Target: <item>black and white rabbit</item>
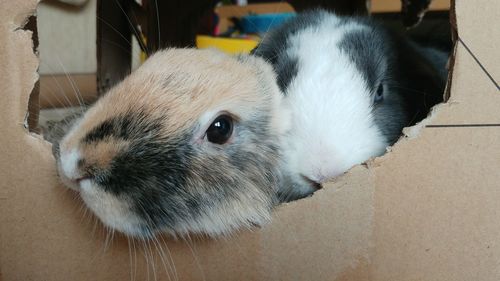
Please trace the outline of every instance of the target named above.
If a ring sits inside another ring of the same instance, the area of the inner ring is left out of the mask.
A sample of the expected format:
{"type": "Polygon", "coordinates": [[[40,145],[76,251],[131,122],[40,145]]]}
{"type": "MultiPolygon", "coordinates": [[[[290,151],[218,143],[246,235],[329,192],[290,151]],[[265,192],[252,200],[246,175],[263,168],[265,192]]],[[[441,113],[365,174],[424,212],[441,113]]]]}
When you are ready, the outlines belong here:
{"type": "Polygon", "coordinates": [[[270,62],[278,76],[278,84],[292,113],[292,127],[287,134],[283,149],[290,182],[281,193],[284,198],[302,197],[311,193],[316,187],[313,183],[322,183],[375,156],[379,156],[400,137],[403,127],[411,125],[425,118],[431,107],[442,100],[446,77],[447,54],[443,51],[431,48],[425,48],[365,17],[340,17],[322,10],[313,10],[301,14],[265,35],[262,42],[252,53],[270,62]]]}
{"type": "Polygon", "coordinates": [[[437,68],[444,67],[429,60],[421,48],[405,39],[395,36],[371,21],[363,18],[341,17],[322,11],[314,11],[300,15],[266,36],[253,55],[230,56],[214,50],[169,49],[156,53],[140,67],[91,106],[55,147],[58,170],[62,181],[69,187],[78,191],[86,204],[106,225],[129,235],[147,237],[159,232],[176,234],[203,233],[216,236],[269,221],[273,207],[280,202],[308,195],[321,183],[372,157],[379,155],[400,136],[402,128],[423,118],[432,105],[440,101],[445,82],[437,68]]]}

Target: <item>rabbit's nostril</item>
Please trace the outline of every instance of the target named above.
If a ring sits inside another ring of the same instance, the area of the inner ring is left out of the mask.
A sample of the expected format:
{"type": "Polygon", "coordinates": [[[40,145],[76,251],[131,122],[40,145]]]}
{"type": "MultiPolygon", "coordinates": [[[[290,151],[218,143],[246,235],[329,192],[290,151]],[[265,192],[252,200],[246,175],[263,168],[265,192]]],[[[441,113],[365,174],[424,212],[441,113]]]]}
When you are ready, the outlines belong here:
{"type": "Polygon", "coordinates": [[[83,158],[82,158],[78,160],[77,163],[77,168],[81,169],[85,166],[86,162],[83,158]]]}

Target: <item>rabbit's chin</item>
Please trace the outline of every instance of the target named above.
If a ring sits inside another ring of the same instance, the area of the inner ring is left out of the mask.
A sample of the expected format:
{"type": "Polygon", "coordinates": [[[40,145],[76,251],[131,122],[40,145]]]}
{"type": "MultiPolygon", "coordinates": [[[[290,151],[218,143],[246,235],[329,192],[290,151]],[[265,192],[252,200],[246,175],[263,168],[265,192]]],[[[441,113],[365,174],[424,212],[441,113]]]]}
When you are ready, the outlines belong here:
{"type": "Polygon", "coordinates": [[[94,184],[90,179],[79,181],[79,190],[81,197],[87,206],[103,223],[106,226],[113,230],[118,231],[128,236],[139,237],[149,237],[153,235],[152,230],[145,225],[140,217],[134,212],[133,212],[131,204],[125,200],[105,191],[100,187],[94,184]]]}
{"type": "Polygon", "coordinates": [[[195,218],[179,222],[174,225],[150,225],[134,211],[133,206],[123,196],[116,196],[109,192],[104,191],[102,187],[97,185],[90,179],[86,179],[79,182],[78,190],[87,207],[98,217],[105,226],[112,230],[115,230],[129,236],[143,239],[151,238],[160,232],[174,236],[182,236],[190,234],[202,234],[211,237],[227,236],[241,229],[248,229],[257,226],[261,226],[269,222],[271,219],[272,202],[260,202],[259,206],[254,205],[242,206],[240,202],[227,203],[212,209],[212,210],[195,218]],[[234,212],[242,207],[246,211],[234,212]]]}

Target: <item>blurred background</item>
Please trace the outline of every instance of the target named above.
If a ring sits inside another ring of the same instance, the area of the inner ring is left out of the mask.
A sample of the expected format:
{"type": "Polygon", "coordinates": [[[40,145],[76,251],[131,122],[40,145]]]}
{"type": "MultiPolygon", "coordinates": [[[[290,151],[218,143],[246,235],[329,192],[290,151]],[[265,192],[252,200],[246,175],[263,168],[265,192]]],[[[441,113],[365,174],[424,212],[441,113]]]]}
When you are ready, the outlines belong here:
{"type": "Polygon", "coordinates": [[[159,48],[172,47],[196,47],[201,48],[214,47],[229,53],[248,52],[258,44],[259,40],[269,30],[277,26],[290,17],[303,10],[320,7],[342,14],[368,14],[380,19],[386,24],[409,34],[420,43],[438,45],[445,49],[451,49],[451,37],[449,19],[450,0],[433,0],[427,8],[428,0],[417,0],[407,1],[410,6],[402,7],[402,0],[291,0],[287,1],[239,0],[170,0],[166,1],[154,0],[42,0],[38,7],[37,17],[31,24],[30,28],[36,31],[40,61],[39,103],[41,108],[57,108],[90,103],[142,63],[149,55],[159,48]],[[420,20],[421,10],[428,8],[423,21],[413,27],[420,20]]]}

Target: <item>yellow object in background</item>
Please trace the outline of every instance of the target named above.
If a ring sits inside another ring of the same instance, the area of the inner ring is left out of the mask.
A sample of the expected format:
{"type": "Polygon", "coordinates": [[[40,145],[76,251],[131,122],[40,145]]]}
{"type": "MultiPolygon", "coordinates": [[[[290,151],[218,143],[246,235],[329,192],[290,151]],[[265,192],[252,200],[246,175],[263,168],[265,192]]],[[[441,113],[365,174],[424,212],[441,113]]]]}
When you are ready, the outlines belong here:
{"type": "Polygon", "coordinates": [[[250,39],[228,38],[222,38],[200,35],[196,36],[196,46],[201,49],[213,47],[230,54],[244,53],[248,53],[256,47],[259,41],[255,39],[250,39]]]}

